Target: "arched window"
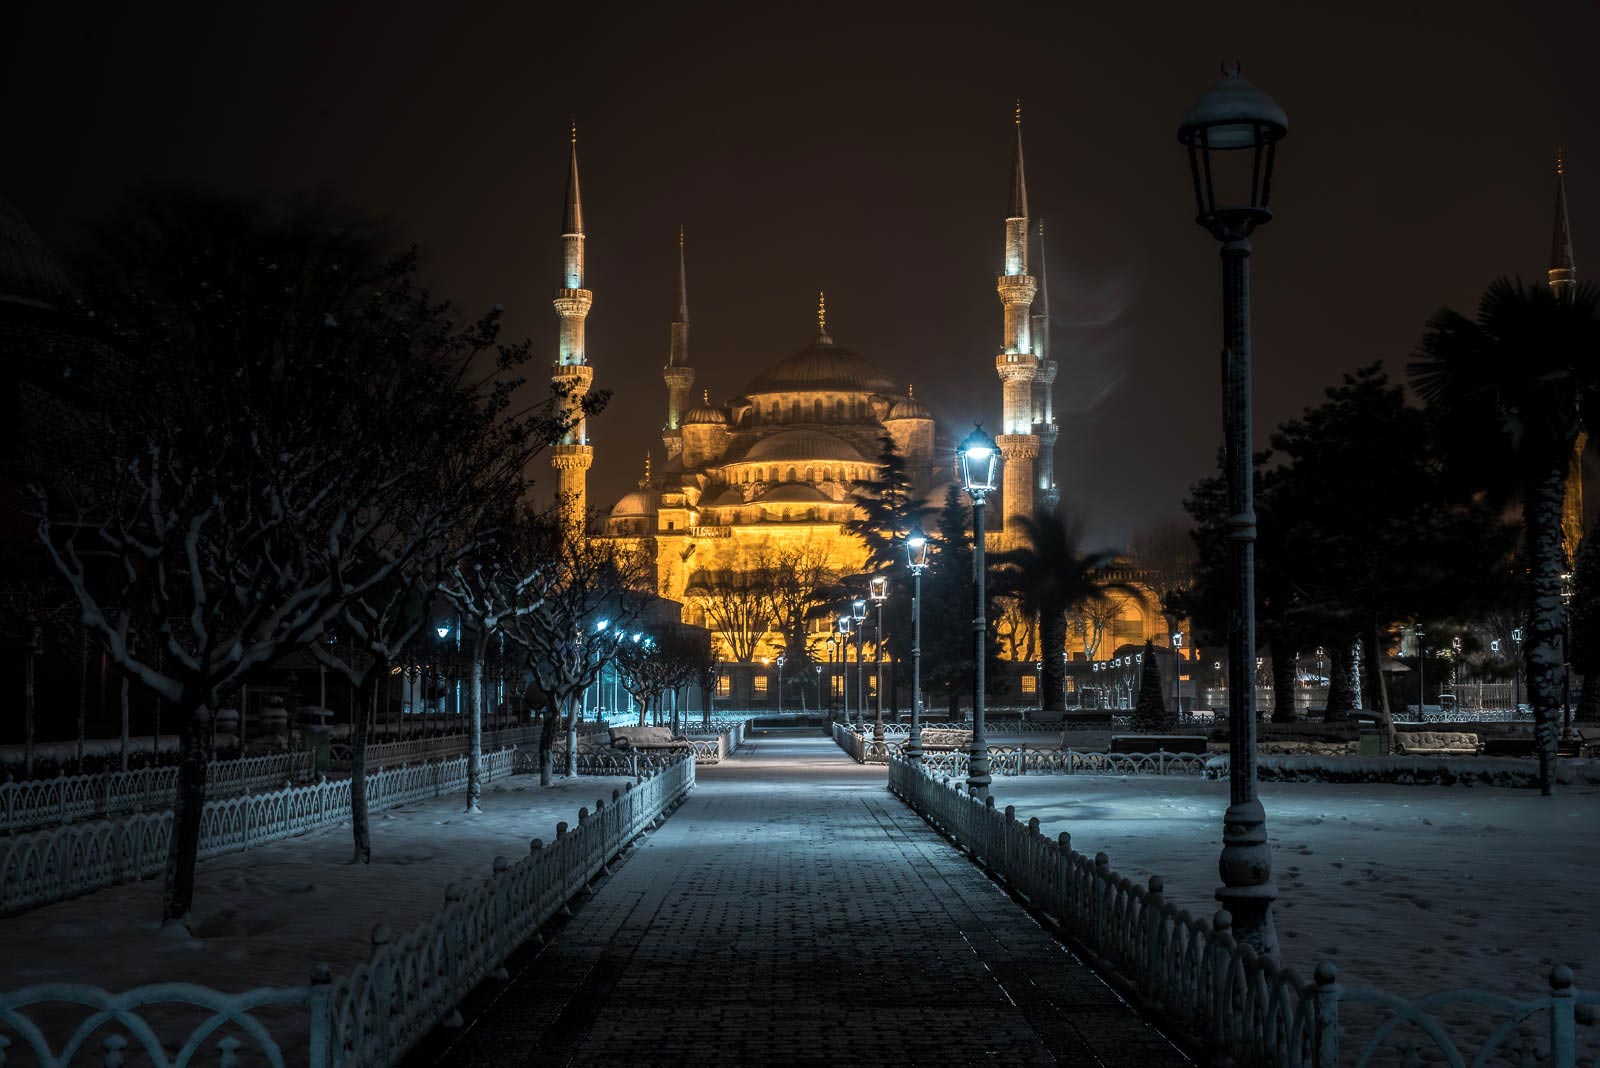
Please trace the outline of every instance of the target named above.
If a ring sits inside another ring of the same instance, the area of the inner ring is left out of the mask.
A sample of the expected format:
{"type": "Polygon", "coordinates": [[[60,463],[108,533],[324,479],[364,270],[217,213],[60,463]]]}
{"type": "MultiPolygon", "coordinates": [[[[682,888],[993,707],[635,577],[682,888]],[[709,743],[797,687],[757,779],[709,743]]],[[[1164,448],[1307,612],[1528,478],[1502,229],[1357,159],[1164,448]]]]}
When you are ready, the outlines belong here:
{"type": "Polygon", "coordinates": [[[814,400],[813,413],[813,419],[818,422],[822,421],[824,414],[824,407],[821,399],[814,400]]]}
{"type": "Polygon", "coordinates": [[[835,419],[841,421],[845,420],[846,412],[846,407],[845,402],[842,398],[835,401],[835,419]]]}
{"type": "Polygon", "coordinates": [[[801,410],[800,403],[797,399],[791,401],[790,408],[790,421],[797,422],[801,420],[801,410]]]}
{"type": "Polygon", "coordinates": [[[804,481],[808,482],[813,482],[816,480],[814,476],[814,468],[810,466],[806,466],[804,473],[804,481]]]}
{"type": "Polygon", "coordinates": [[[787,468],[787,481],[792,482],[797,481],[797,469],[792,465],[787,468]]]}

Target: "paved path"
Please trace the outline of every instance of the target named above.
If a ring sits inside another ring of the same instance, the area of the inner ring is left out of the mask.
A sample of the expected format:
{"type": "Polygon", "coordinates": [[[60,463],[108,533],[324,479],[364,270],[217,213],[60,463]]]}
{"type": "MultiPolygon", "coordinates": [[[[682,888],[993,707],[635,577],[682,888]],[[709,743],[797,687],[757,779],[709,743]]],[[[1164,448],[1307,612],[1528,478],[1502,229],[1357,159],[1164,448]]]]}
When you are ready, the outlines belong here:
{"type": "Polygon", "coordinates": [[[731,762],[699,772],[699,785],[686,803],[644,842],[483,1014],[434,1062],[458,1068],[561,1065],[959,1064],[1160,1066],[1184,1064],[1183,1058],[970,863],[884,788],[884,770],[857,766],[823,737],[775,732],[758,735],[731,762]]]}

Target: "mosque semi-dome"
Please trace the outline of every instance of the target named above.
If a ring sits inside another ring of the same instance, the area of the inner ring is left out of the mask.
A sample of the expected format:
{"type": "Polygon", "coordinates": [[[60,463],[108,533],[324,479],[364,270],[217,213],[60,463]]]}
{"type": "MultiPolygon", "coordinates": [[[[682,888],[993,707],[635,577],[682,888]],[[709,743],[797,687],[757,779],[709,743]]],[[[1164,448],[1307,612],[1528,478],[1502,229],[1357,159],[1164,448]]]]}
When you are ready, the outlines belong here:
{"type": "Polygon", "coordinates": [[[912,396],[895,403],[886,420],[919,419],[926,419],[930,421],[933,417],[931,411],[924,405],[912,396]]]}
{"type": "Polygon", "coordinates": [[[755,503],[762,504],[777,504],[781,503],[802,504],[834,503],[832,498],[814,486],[803,482],[783,482],[756,498],[755,503]]]}
{"type": "Polygon", "coordinates": [[[892,394],[898,392],[894,383],[870,362],[856,352],[833,344],[831,340],[819,338],[815,343],[790,355],[752,381],[745,391],[746,395],[824,391],[892,394]]]}
{"type": "Polygon", "coordinates": [[[654,488],[646,487],[630,493],[621,498],[611,510],[610,515],[615,518],[654,516],[658,511],[662,502],[662,494],[654,488]]]}
{"type": "Polygon", "coordinates": [[[794,430],[777,433],[758,440],[740,462],[819,461],[838,461],[865,463],[865,459],[856,448],[839,438],[824,432],[813,430],[794,430]]]}
{"type": "Polygon", "coordinates": [[[726,415],[719,409],[712,406],[708,403],[704,403],[689,410],[682,419],[682,425],[704,425],[708,424],[717,425],[728,423],[726,415]]]}

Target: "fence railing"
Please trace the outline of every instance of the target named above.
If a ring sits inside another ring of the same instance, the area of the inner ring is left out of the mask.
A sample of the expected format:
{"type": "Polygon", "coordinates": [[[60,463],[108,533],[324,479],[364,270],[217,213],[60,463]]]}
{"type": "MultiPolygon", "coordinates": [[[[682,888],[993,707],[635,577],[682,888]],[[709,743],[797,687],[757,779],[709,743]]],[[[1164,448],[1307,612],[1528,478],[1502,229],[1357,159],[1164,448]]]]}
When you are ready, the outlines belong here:
{"type": "MultiPolygon", "coordinates": [[[[117,820],[90,820],[40,831],[0,837],[0,914],[9,914],[123,882],[147,877],[163,870],[174,825],[172,811],[133,814],[117,820]]],[[[343,779],[207,801],[203,809],[198,853],[201,859],[250,849],[344,821],[350,814],[350,780],[343,779]]],[[[366,777],[369,810],[377,811],[465,790],[468,760],[461,759],[375,771],[366,777]]],[[[483,754],[482,777],[485,783],[513,773],[513,749],[483,754]]]]}
{"type": "MultiPolygon", "coordinates": [[[[102,818],[137,811],[172,807],[175,798],[178,769],[175,765],[133,770],[0,783],[0,831],[9,832],[55,825],[86,818],[102,818]]],[[[207,792],[218,797],[284,786],[307,778],[312,772],[312,754],[303,751],[212,762],[207,767],[207,792]]]]}
{"type": "Polygon", "coordinates": [[[737,721],[710,738],[692,737],[688,740],[694,751],[696,763],[700,765],[715,765],[729,757],[746,738],[746,721],[737,721]]]}
{"type": "Polygon", "coordinates": [[[40,1066],[124,1063],[126,1052],[170,1068],[264,1062],[272,1068],[389,1068],[433,1027],[456,1018],[460,1001],[486,978],[506,978],[503,961],[579,893],[634,839],[680,803],[695,784],[695,763],[680,756],[590,811],[580,808],[576,825],[558,824],[553,841],[532,840],[529,854],[517,862],[496,856],[489,877],[475,886],[447,885],[443,909],[399,938],[383,923],[371,931],[372,957],[335,982],[326,966],[314,968],[310,985],[230,994],[188,984],[158,984],[115,993],[80,984],[47,984],[0,994],[0,1063],[8,1047],[27,1051],[40,1066]],[[159,1039],[150,1017],[188,1009],[188,1034],[176,1032],[165,1019],[159,1039]],[[77,1021],[43,1027],[37,1019],[77,1008],[77,1021]],[[49,1034],[71,1036],[53,1046],[49,1034]]]}
{"type": "Polygon", "coordinates": [[[955,784],[897,756],[889,762],[889,789],[1000,877],[1032,906],[1051,917],[1122,990],[1206,1052],[1252,1068],[1337,1068],[1346,1049],[1357,1068],[1385,1064],[1513,1064],[1577,1068],[1576,1018],[1593,1016],[1600,992],[1579,994],[1565,966],[1550,973],[1550,995],[1525,1002],[1477,991],[1457,991],[1408,1000],[1375,989],[1343,987],[1331,962],[1319,962],[1309,983],[1295,971],[1235,940],[1226,910],[1206,921],[1165,901],[1159,875],[1141,886],[1114,872],[1105,853],[1090,857],[1073,849],[1067,832],[1051,840],[1040,833],[1038,818],[1019,823],[1011,805],[999,812],[991,796],[980,802],[955,784]],[[1450,1031],[1453,1011],[1475,1021],[1499,1014],[1488,1036],[1450,1031]]]}
{"type": "MultiPolygon", "coordinates": [[[[1200,754],[1159,751],[1142,754],[1116,754],[1059,747],[988,746],[992,775],[1011,776],[1033,774],[1135,775],[1184,775],[1205,776],[1208,770],[1207,757],[1200,754]]],[[[834,723],[833,732],[835,743],[860,764],[887,764],[892,756],[903,756],[904,738],[876,743],[871,736],[834,723]]],[[[964,748],[944,751],[923,751],[922,764],[929,773],[946,777],[963,776],[968,772],[969,752],[964,748]]],[[[937,727],[924,730],[924,737],[955,739],[961,733],[937,727]]]]}
{"type": "MultiPolygon", "coordinates": [[[[371,745],[367,747],[367,766],[391,768],[407,764],[443,760],[465,755],[470,742],[470,734],[464,732],[371,745]]],[[[483,751],[517,747],[531,747],[537,745],[539,728],[534,725],[483,732],[481,746],[483,751]]],[[[352,758],[352,749],[346,741],[332,744],[331,750],[334,766],[344,770],[349,768],[352,758]]]]}

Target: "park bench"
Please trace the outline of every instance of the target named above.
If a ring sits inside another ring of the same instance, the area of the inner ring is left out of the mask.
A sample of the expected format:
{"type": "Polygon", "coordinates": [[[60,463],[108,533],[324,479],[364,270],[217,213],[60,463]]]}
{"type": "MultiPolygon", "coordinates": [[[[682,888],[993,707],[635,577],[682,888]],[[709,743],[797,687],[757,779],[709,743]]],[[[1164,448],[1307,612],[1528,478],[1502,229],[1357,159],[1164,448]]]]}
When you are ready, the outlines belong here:
{"type": "Polygon", "coordinates": [[[1113,725],[1113,712],[1109,709],[1074,710],[1070,709],[1062,712],[1062,726],[1064,734],[1074,730],[1111,730],[1113,725]]]}
{"type": "Polygon", "coordinates": [[[922,734],[922,745],[925,751],[944,751],[963,750],[971,746],[972,734],[971,730],[949,729],[923,729],[922,734]]]}
{"type": "Polygon", "coordinates": [[[669,727],[659,726],[616,726],[609,729],[611,745],[618,749],[651,750],[669,750],[691,748],[692,744],[684,738],[674,738],[669,727]]]}
{"type": "Polygon", "coordinates": [[[1399,752],[1405,755],[1430,756],[1447,756],[1476,755],[1479,750],[1479,737],[1474,732],[1409,731],[1395,733],[1396,741],[1399,752]]]}
{"type": "Polygon", "coordinates": [[[1205,754],[1207,750],[1207,738],[1201,735],[1141,734],[1112,735],[1109,748],[1110,753],[1141,754],[1161,752],[1205,754]]]}
{"type": "MultiPolygon", "coordinates": [[[[1483,742],[1483,755],[1498,757],[1536,757],[1536,740],[1530,736],[1486,737],[1483,742]]],[[[1557,756],[1575,758],[1581,756],[1585,742],[1582,735],[1570,739],[1562,738],[1557,740],[1557,756]]]]}

